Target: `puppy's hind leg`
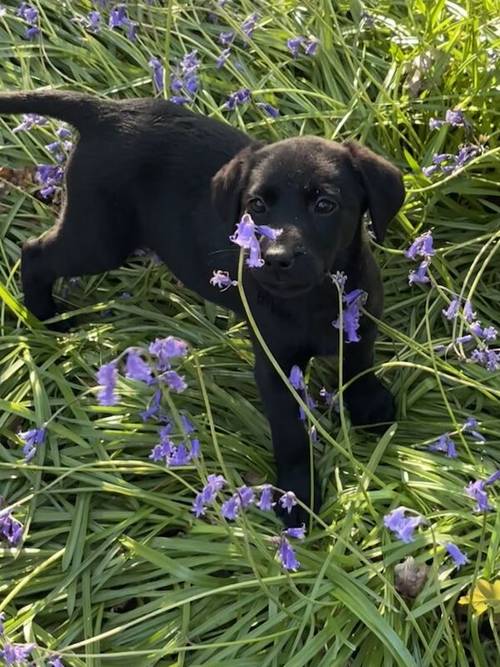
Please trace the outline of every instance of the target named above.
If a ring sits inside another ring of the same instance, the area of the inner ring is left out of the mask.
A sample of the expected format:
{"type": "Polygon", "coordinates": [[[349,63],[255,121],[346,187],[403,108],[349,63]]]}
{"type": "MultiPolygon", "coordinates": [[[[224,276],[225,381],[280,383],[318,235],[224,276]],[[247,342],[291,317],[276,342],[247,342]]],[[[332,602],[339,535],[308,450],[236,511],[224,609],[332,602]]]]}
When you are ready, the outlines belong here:
{"type": "Polygon", "coordinates": [[[74,205],[68,204],[57,226],[39,238],[27,241],[23,247],[22,253],[21,272],[25,305],[38,319],[45,320],[56,316],[56,308],[52,293],[53,284],[59,278],[101,273],[119,267],[133,249],[133,243],[126,234],[122,234],[119,239],[114,238],[107,209],[92,202],[92,206],[81,206],[82,200],[80,197],[77,211],[74,205]]]}

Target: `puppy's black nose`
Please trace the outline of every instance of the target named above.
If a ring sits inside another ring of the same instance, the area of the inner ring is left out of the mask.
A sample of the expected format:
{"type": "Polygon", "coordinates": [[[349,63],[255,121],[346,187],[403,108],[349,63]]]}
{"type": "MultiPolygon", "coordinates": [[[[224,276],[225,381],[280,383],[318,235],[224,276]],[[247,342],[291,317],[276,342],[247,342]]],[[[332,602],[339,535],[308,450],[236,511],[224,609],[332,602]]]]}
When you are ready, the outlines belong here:
{"type": "Polygon", "coordinates": [[[268,248],[264,255],[265,266],[282,271],[292,268],[296,257],[299,253],[294,252],[293,250],[281,245],[275,245],[268,248]]]}

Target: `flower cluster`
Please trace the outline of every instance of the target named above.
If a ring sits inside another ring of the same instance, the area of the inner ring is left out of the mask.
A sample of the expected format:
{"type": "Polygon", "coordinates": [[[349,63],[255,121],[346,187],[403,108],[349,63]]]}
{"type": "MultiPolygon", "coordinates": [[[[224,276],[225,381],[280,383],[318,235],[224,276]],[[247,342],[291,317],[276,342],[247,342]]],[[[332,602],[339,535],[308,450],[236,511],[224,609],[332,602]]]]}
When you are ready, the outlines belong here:
{"type": "Polygon", "coordinates": [[[245,213],[236,227],[235,233],[229,237],[231,241],[242,248],[249,250],[249,256],[246,260],[247,266],[251,268],[259,268],[263,266],[264,262],[261,255],[260,243],[256,236],[257,233],[273,241],[277,239],[282,232],[282,229],[274,229],[265,225],[256,225],[249,214],[245,213]]]}
{"type": "Polygon", "coordinates": [[[469,127],[470,123],[466,119],[464,115],[463,111],[456,109],[454,110],[447,110],[445,116],[444,120],[433,118],[429,119],[429,128],[432,130],[438,129],[445,125],[448,125],[454,127],[469,127]]]}
{"type": "Polygon", "coordinates": [[[230,94],[227,100],[224,104],[224,108],[228,110],[233,110],[237,107],[250,101],[251,97],[251,91],[247,88],[242,88],[230,94]]]}
{"type": "Polygon", "coordinates": [[[490,504],[487,491],[487,487],[490,486],[500,479],[500,470],[492,474],[485,480],[478,480],[474,482],[470,482],[465,488],[466,494],[476,502],[474,509],[477,512],[487,512],[493,510],[493,506],[490,504]]]}
{"type": "Polygon", "coordinates": [[[196,430],[186,415],[181,415],[181,421],[183,436],[183,441],[177,444],[171,438],[174,427],[173,423],[169,420],[159,431],[160,440],[159,444],[155,445],[151,453],[149,458],[155,462],[159,462],[163,461],[167,467],[186,466],[194,459],[199,458],[201,452],[199,439],[195,438],[186,438],[196,430]]]}
{"type": "MultiPolygon", "coordinates": [[[[232,51],[231,51],[236,35],[234,31],[230,30],[220,32],[218,38],[219,42],[224,48],[216,59],[216,65],[217,69],[223,67],[231,55],[232,51]]],[[[246,18],[241,25],[241,31],[244,36],[244,41],[243,46],[246,46],[248,41],[252,38],[259,17],[257,13],[254,13],[246,18]]]]}
{"type": "Polygon", "coordinates": [[[469,361],[476,363],[493,372],[500,368],[500,348],[492,348],[490,344],[495,342],[498,336],[498,332],[496,328],[492,326],[483,327],[480,320],[476,320],[476,314],[473,309],[471,302],[467,300],[462,309],[460,297],[453,297],[447,308],[442,311],[443,315],[449,320],[455,320],[462,314],[464,319],[467,323],[467,333],[456,338],[454,342],[460,345],[469,347],[474,346],[468,353],[468,357],[469,361]]]}
{"type": "MultiPolygon", "coordinates": [[[[16,546],[20,543],[23,535],[23,525],[18,520],[13,517],[12,513],[8,510],[0,510],[0,538],[6,539],[9,544],[16,546]]],[[[0,495],[0,508],[4,503],[3,499],[0,495]]]]}
{"type": "MultiPolygon", "coordinates": [[[[337,271],[335,274],[329,274],[332,281],[338,288],[342,296],[343,306],[343,330],[346,334],[346,342],[358,342],[360,339],[358,332],[359,326],[359,321],[361,316],[360,307],[366,303],[367,297],[367,293],[360,289],[355,289],[347,293],[345,292],[345,288],[348,277],[344,272],[337,271]]],[[[332,326],[338,329],[340,328],[340,315],[338,319],[332,322],[332,326]]]]}
{"type": "Polygon", "coordinates": [[[432,164],[421,169],[425,176],[429,177],[435,173],[440,172],[446,174],[453,173],[465,165],[483,151],[482,147],[474,144],[465,144],[461,146],[456,154],[445,153],[439,154],[435,154],[432,158],[432,164]]]}
{"type": "MultiPolygon", "coordinates": [[[[184,378],[171,368],[171,360],[186,356],[188,351],[187,342],[170,336],[164,339],[156,339],[149,347],[149,353],[155,360],[155,368],[149,366],[143,358],[141,351],[131,347],[126,351],[127,357],[125,365],[125,376],[129,379],[144,382],[149,385],[164,383],[172,392],[180,393],[188,387],[184,378]]],[[[98,401],[100,405],[107,406],[115,405],[119,399],[116,390],[118,375],[118,360],[114,360],[101,366],[97,373],[97,381],[100,387],[98,395],[98,401]]],[[[159,405],[160,396],[158,396],[152,400],[159,405]]],[[[156,413],[157,409],[153,409],[149,417],[156,413]]]]}
{"type": "MultiPolygon", "coordinates": [[[[199,88],[199,72],[200,62],[197,55],[197,49],[185,54],[171,75],[170,88],[173,94],[169,99],[176,104],[185,104],[192,101],[199,88]]],[[[158,68],[157,66],[157,78],[159,79],[158,68]]]]}
{"type": "Polygon", "coordinates": [[[46,125],[48,121],[45,117],[32,113],[27,114],[22,114],[22,122],[16,127],[12,131],[14,133],[22,131],[29,131],[35,126],[39,126],[46,125]]]}
{"type": "Polygon", "coordinates": [[[312,37],[307,38],[303,36],[298,36],[288,39],[287,46],[294,59],[298,57],[300,48],[302,48],[305,54],[309,56],[314,56],[316,53],[319,45],[319,41],[316,37],[310,36],[312,37]]]}
{"type": "Polygon", "coordinates": [[[417,269],[410,272],[408,279],[410,285],[417,284],[424,284],[430,282],[429,276],[427,274],[428,267],[435,252],[433,246],[433,240],[431,231],[430,230],[416,238],[405,253],[405,257],[408,259],[415,260],[419,257],[423,259],[417,269]]]}
{"type": "MultiPolygon", "coordinates": [[[[192,506],[192,511],[197,518],[205,515],[208,506],[213,506],[217,499],[221,503],[221,515],[225,520],[234,521],[239,517],[241,512],[253,505],[264,511],[270,511],[274,507],[272,485],[259,486],[260,495],[259,499],[254,488],[244,485],[240,487],[228,498],[222,501],[217,497],[227,483],[222,475],[209,474],[204,487],[196,496],[192,506]]],[[[300,565],[296,558],[294,551],[286,536],[298,539],[303,539],[305,535],[305,527],[301,527],[284,530],[279,538],[272,538],[277,546],[276,557],[286,570],[296,570],[300,565]]],[[[279,500],[281,506],[289,512],[297,503],[294,492],[287,492],[282,495],[279,500]]]]}
{"type": "MultiPolygon", "coordinates": [[[[444,433],[433,443],[429,447],[429,451],[441,452],[450,458],[457,458],[458,455],[455,442],[451,437],[451,433],[444,433]]],[[[468,417],[462,426],[460,430],[465,433],[470,434],[476,442],[483,443],[486,441],[483,435],[477,430],[479,427],[478,421],[473,417],[468,417]]]]}
{"type": "Polygon", "coordinates": [[[21,3],[16,12],[16,16],[22,18],[28,25],[24,34],[25,39],[32,40],[40,34],[39,21],[39,13],[36,8],[26,2],[21,2],[21,3]]]}

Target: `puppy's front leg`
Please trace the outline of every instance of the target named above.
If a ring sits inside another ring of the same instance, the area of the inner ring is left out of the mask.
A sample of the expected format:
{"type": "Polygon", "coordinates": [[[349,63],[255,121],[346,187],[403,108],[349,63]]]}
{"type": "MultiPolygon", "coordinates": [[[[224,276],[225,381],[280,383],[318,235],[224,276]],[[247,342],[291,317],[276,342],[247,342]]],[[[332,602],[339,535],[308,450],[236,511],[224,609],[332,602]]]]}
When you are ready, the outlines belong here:
{"type": "MultiPolygon", "coordinates": [[[[303,503],[317,511],[321,503],[319,487],[315,480],[314,495],[311,491],[311,474],[309,440],[302,422],[299,417],[299,406],[288,388],[279,376],[258,345],[254,343],[255,355],[255,376],[266,414],[270,424],[273,446],[278,473],[277,486],[285,491],[293,491],[303,503]]],[[[289,513],[277,507],[278,512],[287,526],[297,526],[306,521],[307,514],[297,506],[289,513]]],[[[293,365],[297,365],[303,370],[308,360],[291,355],[279,357],[278,362],[286,375],[288,376],[293,365]]]]}
{"type": "MultiPolygon", "coordinates": [[[[395,414],[394,400],[392,394],[380,381],[371,370],[364,374],[346,389],[345,396],[347,405],[349,409],[352,424],[356,426],[365,426],[378,425],[373,429],[382,431],[394,420],[395,414]]],[[[344,343],[343,379],[345,383],[360,373],[372,367],[374,362],[374,347],[377,331],[374,325],[370,324],[361,328],[360,333],[361,340],[356,343],[344,343]]]]}

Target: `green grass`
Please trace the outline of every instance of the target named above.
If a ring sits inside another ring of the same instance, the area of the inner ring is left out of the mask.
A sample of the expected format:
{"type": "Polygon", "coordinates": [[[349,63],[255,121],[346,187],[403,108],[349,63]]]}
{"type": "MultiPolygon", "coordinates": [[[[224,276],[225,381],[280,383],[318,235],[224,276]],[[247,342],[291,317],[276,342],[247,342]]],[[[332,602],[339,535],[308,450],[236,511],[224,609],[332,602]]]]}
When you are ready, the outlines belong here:
{"type": "MultiPolygon", "coordinates": [[[[324,411],[315,413],[324,432],[314,452],[326,500],[320,518],[297,549],[302,568],[291,575],[279,569],[271,539],[279,529],[277,519],[254,510],[232,525],[210,510],[207,520],[194,520],[190,505],[206,474],[224,470],[232,483],[275,481],[269,434],[252,378],[252,356],[245,326],[228,313],[201,301],[149,258],[134,258],[123,269],[57,289],[66,309],[80,311],[80,325],[67,336],[48,331],[24,311],[18,274],[21,242],[51,227],[58,206],[38,200],[34,183],[0,179],[0,493],[25,527],[25,541],[19,550],[1,542],[0,605],[9,641],[36,643],[35,662],[39,665],[58,652],[66,665],[290,667],[495,666],[500,642],[492,608],[479,618],[456,602],[481,578],[493,581],[499,570],[500,513],[476,514],[463,486],[500,468],[500,374],[434,351],[434,345],[447,344],[465,327],[459,320],[454,327],[441,317],[451,290],[471,299],[484,325],[500,325],[498,157],[498,95],[495,91],[495,4],[493,0],[380,2],[306,2],[233,0],[217,11],[215,1],[128,2],[131,15],[139,21],[138,42],[130,43],[122,31],[103,30],[96,39],[70,19],[91,9],[91,2],[39,2],[43,39],[25,42],[23,22],[13,16],[17,2],[2,2],[9,12],[0,21],[0,89],[13,90],[53,86],[118,98],[153,95],[148,59],[155,53],[171,65],[195,47],[202,59],[202,88],[192,108],[231,123],[266,141],[307,133],[338,140],[356,138],[404,169],[407,203],[392,225],[385,246],[376,248],[385,283],[386,306],[377,347],[377,369],[396,395],[399,421],[380,439],[339,423],[324,411]],[[119,406],[99,408],[94,390],[96,369],[130,347],[170,334],[188,340],[191,354],[181,367],[190,387],[171,401],[198,424],[204,459],[198,468],[165,469],[147,459],[159,427],[139,419],[151,393],[141,384],[122,380],[119,406]],[[432,228],[437,250],[428,287],[408,286],[409,263],[402,254],[415,235],[432,228]],[[484,144],[484,152],[455,174],[427,179],[420,170],[436,152],[454,152],[465,139],[484,144]],[[248,49],[237,39],[231,64],[216,71],[217,33],[237,26],[255,9],[262,16],[248,49]],[[426,584],[415,600],[404,600],[394,587],[394,566],[410,555],[430,567],[426,584]],[[383,515],[400,504],[414,509],[428,520],[408,546],[394,539],[383,526],[383,515]],[[456,461],[428,451],[426,446],[444,432],[455,432],[469,414],[480,420],[485,445],[458,433],[456,461]],[[18,432],[48,422],[48,439],[30,464],[23,462],[18,432]],[[429,131],[428,120],[456,107],[463,108],[473,127],[469,137],[461,127],[429,131]],[[285,45],[288,37],[312,33],[322,41],[317,56],[292,60],[285,45]],[[221,108],[228,94],[245,85],[253,90],[253,102],[232,113],[221,108]],[[441,545],[452,539],[471,561],[457,572],[441,545]],[[254,103],[262,100],[280,106],[280,118],[271,121],[254,103]],[[419,55],[431,58],[428,70],[412,81],[419,55]],[[361,17],[363,9],[376,17],[371,29],[361,17]],[[209,9],[219,16],[219,25],[208,21],[209,9]]],[[[44,146],[53,140],[56,123],[13,135],[18,118],[0,118],[0,165],[16,169],[53,160],[44,146]]],[[[334,387],[334,364],[318,358],[311,364],[309,381],[315,396],[321,386],[334,387]]],[[[490,489],[490,500],[498,509],[498,489],[490,489]]]]}

